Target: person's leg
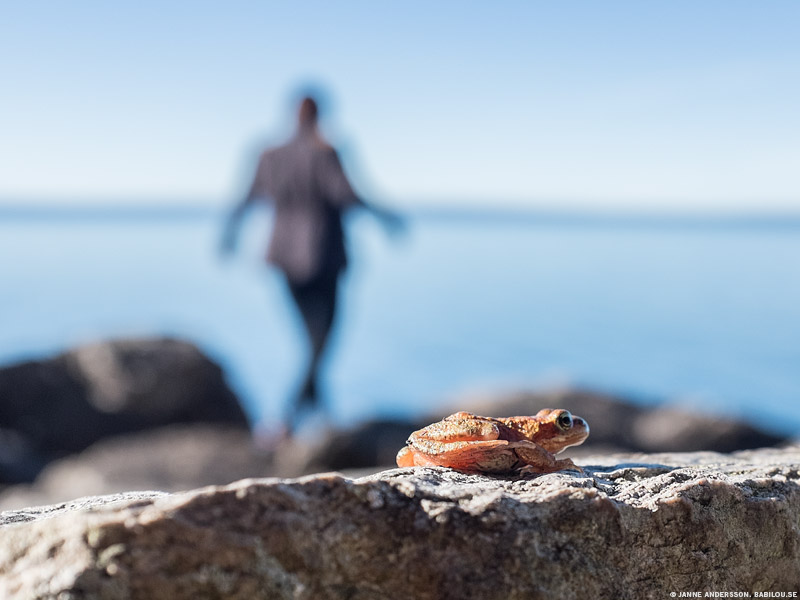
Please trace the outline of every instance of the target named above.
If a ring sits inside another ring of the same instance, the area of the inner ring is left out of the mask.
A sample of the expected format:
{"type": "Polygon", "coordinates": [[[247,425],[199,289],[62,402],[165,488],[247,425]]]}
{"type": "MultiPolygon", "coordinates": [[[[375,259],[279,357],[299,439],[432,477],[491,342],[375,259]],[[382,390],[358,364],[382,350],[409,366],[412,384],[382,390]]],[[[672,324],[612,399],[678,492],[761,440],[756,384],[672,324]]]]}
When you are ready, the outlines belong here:
{"type": "Polygon", "coordinates": [[[312,396],[317,397],[316,389],[321,360],[328,343],[335,316],[337,302],[338,276],[333,276],[321,281],[316,287],[315,308],[311,322],[307,325],[311,347],[311,359],[309,365],[309,376],[307,380],[310,384],[309,390],[312,396]]]}
{"type": "Polygon", "coordinates": [[[310,355],[300,392],[291,408],[292,416],[291,421],[295,420],[302,407],[317,408],[319,403],[318,384],[321,361],[329,338],[335,316],[337,302],[338,274],[334,274],[300,286],[289,283],[289,289],[302,318],[307,337],[309,341],[310,355]]]}

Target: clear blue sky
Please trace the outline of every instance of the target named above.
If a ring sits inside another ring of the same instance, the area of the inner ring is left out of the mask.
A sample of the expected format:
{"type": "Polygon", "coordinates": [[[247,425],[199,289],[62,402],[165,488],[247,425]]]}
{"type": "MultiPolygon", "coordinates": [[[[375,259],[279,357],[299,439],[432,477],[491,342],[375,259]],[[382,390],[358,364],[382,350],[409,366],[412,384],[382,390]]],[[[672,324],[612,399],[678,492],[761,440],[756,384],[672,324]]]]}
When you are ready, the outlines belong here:
{"type": "Polygon", "coordinates": [[[327,131],[341,146],[359,188],[392,204],[450,203],[609,207],[736,209],[800,209],[800,1],[542,2],[266,2],[44,1],[3,2],[0,16],[0,201],[119,201],[221,203],[240,195],[254,148],[279,134],[289,95],[298,83],[313,80],[329,86],[334,103],[327,131]]]}

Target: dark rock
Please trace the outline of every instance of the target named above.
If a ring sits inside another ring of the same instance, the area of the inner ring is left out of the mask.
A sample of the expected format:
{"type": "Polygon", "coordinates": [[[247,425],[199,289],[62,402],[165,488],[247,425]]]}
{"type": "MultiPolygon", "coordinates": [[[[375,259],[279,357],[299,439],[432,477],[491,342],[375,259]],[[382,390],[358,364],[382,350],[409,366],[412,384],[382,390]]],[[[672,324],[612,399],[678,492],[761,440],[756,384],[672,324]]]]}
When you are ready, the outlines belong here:
{"type": "Polygon", "coordinates": [[[220,368],[189,343],[170,339],[141,339],[104,342],[85,346],[44,361],[31,361],[0,369],[0,428],[12,432],[29,454],[26,468],[22,472],[30,471],[30,456],[40,457],[43,464],[52,459],[82,450],[105,437],[177,423],[220,423],[248,428],[248,421],[237,399],[225,382],[220,368]]]}
{"type": "Polygon", "coordinates": [[[749,424],[729,419],[724,419],[700,413],[692,413],[672,407],[659,407],[639,415],[633,425],[634,436],[641,450],[662,452],[708,450],[723,452],[771,446],[786,442],[785,438],[759,430],[749,424]]]}
{"type": "Polygon", "coordinates": [[[591,457],[583,463],[586,473],[566,472],[514,479],[462,474],[442,468],[397,469],[354,481],[331,473],[294,480],[253,480],[176,495],[127,494],[0,514],[0,596],[17,598],[148,599],[360,599],[665,598],[672,592],[793,592],[800,586],[800,448],[720,454],[710,453],[591,457]]]}
{"type": "Polygon", "coordinates": [[[15,431],[6,429],[0,429],[0,483],[12,484],[32,481],[47,463],[47,458],[30,445],[24,436],[15,431]]]}
{"type": "Polygon", "coordinates": [[[354,428],[330,432],[312,451],[300,468],[300,472],[315,472],[333,470],[357,469],[380,466],[394,466],[397,451],[404,446],[411,432],[426,425],[424,421],[398,420],[376,420],[360,424],[354,428]]]}

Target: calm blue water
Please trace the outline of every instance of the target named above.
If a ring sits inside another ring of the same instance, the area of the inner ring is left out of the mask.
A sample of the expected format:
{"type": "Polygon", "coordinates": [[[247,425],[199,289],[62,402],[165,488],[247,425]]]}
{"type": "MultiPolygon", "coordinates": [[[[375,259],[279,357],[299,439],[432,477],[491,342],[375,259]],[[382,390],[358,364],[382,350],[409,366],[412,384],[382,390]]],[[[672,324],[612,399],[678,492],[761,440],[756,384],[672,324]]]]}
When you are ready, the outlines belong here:
{"type": "MultiPolygon", "coordinates": [[[[375,223],[364,216],[350,223],[352,267],[345,280],[344,304],[327,370],[329,400],[342,422],[374,415],[423,412],[464,392],[575,383],[633,395],[645,402],[667,400],[727,414],[757,415],[756,420],[783,431],[800,432],[800,229],[775,227],[697,227],[563,223],[538,224],[535,219],[501,220],[415,218],[405,238],[389,240],[375,223]]],[[[255,421],[275,419],[292,389],[303,359],[302,339],[279,277],[261,263],[267,217],[256,215],[248,222],[238,255],[224,262],[215,253],[221,223],[210,217],[159,219],[53,219],[7,218],[0,221],[0,363],[45,355],[78,343],[108,336],[170,334],[194,340],[223,365],[255,421]]]]}

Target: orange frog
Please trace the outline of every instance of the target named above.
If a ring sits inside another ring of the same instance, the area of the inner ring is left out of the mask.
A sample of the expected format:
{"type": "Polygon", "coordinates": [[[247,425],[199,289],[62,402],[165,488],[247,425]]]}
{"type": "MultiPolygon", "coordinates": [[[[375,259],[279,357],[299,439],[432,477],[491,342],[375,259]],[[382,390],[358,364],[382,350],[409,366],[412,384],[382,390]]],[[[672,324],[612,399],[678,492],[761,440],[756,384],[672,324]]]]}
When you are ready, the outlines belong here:
{"type": "Polygon", "coordinates": [[[443,466],[466,472],[505,473],[548,473],[566,469],[582,470],[569,459],[556,459],[555,455],[568,447],[581,444],[589,434],[589,427],[585,420],[563,409],[542,409],[534,416],[521,416],[502,418],[481,417],[468,412],[458,412],[411,434],[405,447],[399,451],[396,460],[399,467],[420,466],[443,466]]]}

